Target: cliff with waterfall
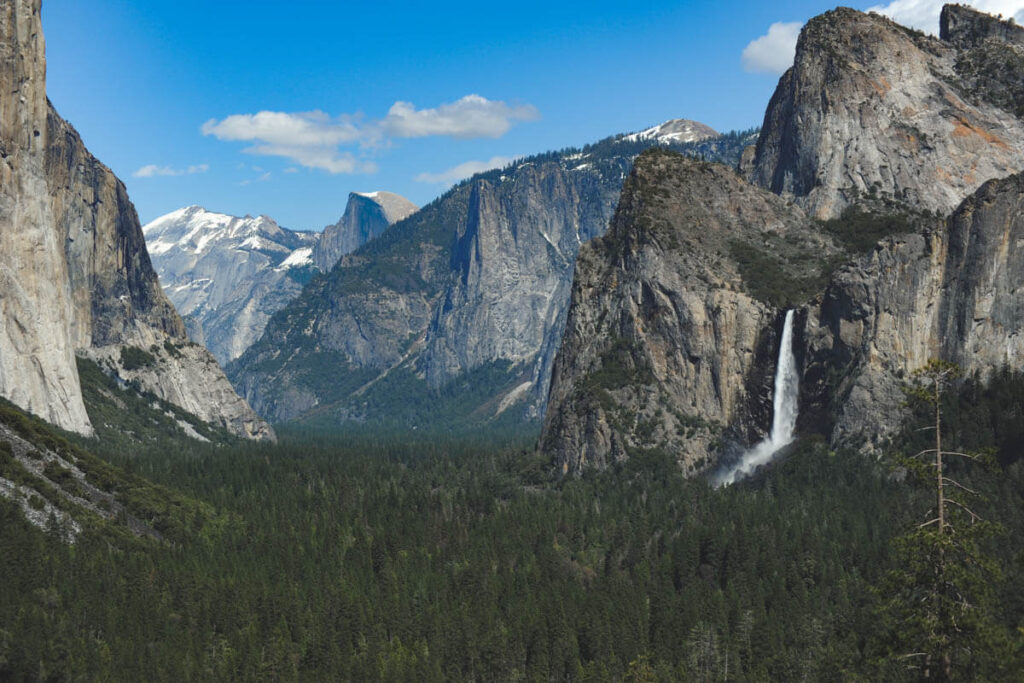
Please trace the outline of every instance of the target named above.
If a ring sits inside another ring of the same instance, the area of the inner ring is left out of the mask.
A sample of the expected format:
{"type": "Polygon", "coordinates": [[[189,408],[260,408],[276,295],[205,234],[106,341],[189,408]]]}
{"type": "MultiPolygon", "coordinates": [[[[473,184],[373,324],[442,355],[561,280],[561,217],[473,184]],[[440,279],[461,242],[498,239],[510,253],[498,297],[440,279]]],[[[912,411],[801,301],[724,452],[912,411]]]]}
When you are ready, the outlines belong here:
{"type": "Polygon", "coordinates": [[[583,246],[577,262],[566,331],[555,365],[540,448],[552,454],[562,473],[609,466],[637,449],[661,448],[673,452],[683,469],[692,474],[710,470],[720,457],[737,458],[741,447],[767,437],[771,421],[771,397],[779,343],[789,302],[801,299],[822,280],[829,255],[841,253],[835,239],[791,203],[744,181],[730,168],[663,151],[649,151],[636,160],[608,234],[583,246]],[[762,256],[763,245],[770,245],[771,257],[762,256]]]}
{"type": "Polygon", "coordinates": [[[1024,30],[959,5],[945,7],[940,39],[910,31],[880,16],[841,9],[811,19],[801,33],[794,65],[782,78],[768,108],[757,145],[746,153],[738,171],[660,153],[640,156],[626,185],[610,233],[580,250],[566,332],[555,366],[540,446],[565,474],[606,467],[644,450],[669,451],[690,474],[716,469],[718,480],[728,481],[767,461],[795,434],[823,434],[831,443],[876,451],[887,445],[905,422],[902,386],[908,374],[934,356],[956,362],[983,381],[999,366],[1024,364],[1024,205],[1022,201],[1024,130],[1019,83],[1024,79],[1024,30]],[[793,363],[789,383],[782,365],[793,363]]]}

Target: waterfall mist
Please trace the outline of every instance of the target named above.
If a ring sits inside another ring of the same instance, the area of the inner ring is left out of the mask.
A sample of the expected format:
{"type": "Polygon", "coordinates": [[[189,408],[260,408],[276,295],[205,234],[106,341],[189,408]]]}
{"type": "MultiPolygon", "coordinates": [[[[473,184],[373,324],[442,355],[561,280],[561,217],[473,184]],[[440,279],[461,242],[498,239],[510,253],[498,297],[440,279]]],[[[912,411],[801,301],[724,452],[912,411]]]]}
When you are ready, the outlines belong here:
{"type": "Polygon", "coordinates": [[[794,310],[790,309],[786,313],[773,389],[773,416],[771,430],[768,437],[743,454],[739,462],[716,477],[716,485],[727,485],[752,473],[758,466],[768,463],[777,451],[792,441],[798,412],[798,400],[799,380],[796,361],[792,346],[792,330],[794,310]]]}

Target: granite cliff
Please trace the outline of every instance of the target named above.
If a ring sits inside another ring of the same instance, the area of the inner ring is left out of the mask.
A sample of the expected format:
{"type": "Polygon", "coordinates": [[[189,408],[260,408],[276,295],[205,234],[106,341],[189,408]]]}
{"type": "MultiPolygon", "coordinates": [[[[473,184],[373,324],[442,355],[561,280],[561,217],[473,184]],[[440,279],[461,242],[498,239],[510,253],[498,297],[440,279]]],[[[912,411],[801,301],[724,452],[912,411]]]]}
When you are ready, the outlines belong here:
{"type": "Polygon", "coordinates": [[[76,131],[55,112],[45,95],[45,59],[39,0],[13,0],[0,8],[0,82],[7,93],[0,103],[0,146],[3,150],[0,191],[0,298],[0,395],[66,429],[88,434],[92,431],[77,375],[75,354],[100,359],[112,374],[125,370],[119,359],[123,348],[151,349],[155,354],[151,374],[138,380],[144,389],[194,410],[202,419],[225,426],[238,435],[270,439],[274,434],[231,389],[221,370],[205,350],[198,349],[186,354],[160,353],[164,346],[186,342],[184,324],[162,292],[149,258],[137,216],[121,181],[87,151],[76,131]],[[167,378],[189,376],[187,385],[167,378]]]}
{"type": "Polygon", "coordinates": [[[325,272],[333,268],[341,256],[352,252],[365,243],[378,236],[391,225],[410,216],[418,210],[415,204],[397,194],[381,191],[366,193],[350,193],[344,213],[337,223],[325,227],[313,248],[312,257],[316,267],[325,272]]]}
{"type": "Polygon", "coordinates": [[[1018,28],[967,8],[945,8],[940,40],[905,28],[882,16],[841,8],[811,19],[801,31],[793,67],[784,74],[768,106],[754,158],[744,169],[752,182],[792,198],[816,218],[836,218],[848,207],[866,200],[888,200],[946,215],[985,181],[1024,170],[1024,123],[1018,118],[1023,100],[1011,94],[1021,92],[1022,54],[1018,28]],[[989,64],[1000,64],[1001,73],[989,64]],[[1008,92],[1001,82],[1012,85],[1008,92]]]}
{"type": "Polygon", "coordinates": [[[872,253],[838,271],[820,301],[808,309],[806,335],[806,382],[802,398],[805,428],[826,432],[834,442],[865,446],[873,450],[883,446],[900,428],[904,412],[903,381],[932,357],[950,360],[983,380],[1004,365],[1021,367],[1024,357],[1024,174],[987,182],[934,229],[884,240],[872,253]]]}
{"type": "Polygon", "coordinates": [[[607,235],[583,245],[577,262],[565,335],[555,365],[540,446],[564,473],[609,466],[639,449],[661,448],[673,453],[686,473],[708,469],[729,443],[757,441],[769,421],[770,394],[782,309],[822,282],[824,265],[838,248],[799,207],[744,181],[731,168],[654,150],[638,157],[607,235]]]}

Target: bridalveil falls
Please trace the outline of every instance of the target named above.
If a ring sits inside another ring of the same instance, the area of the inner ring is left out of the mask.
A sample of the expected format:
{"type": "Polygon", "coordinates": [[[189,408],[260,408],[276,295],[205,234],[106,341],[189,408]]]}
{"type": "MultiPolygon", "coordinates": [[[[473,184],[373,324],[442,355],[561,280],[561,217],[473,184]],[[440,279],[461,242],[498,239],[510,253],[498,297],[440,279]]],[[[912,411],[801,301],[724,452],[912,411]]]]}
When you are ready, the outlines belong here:
{"type": "Polygon", "coordinates": [[[773,416],[771,430],[769,436],[743,454],[739,462],[716,477],[716,485],[728,485],[754,471],[758,466],[768,463],[777,451],[792,441],[798,410],[798,401],[799,379],[795,357],[792,347],[792,330],[794,310],[790,309],[786,313],[773,388],[773,416]]]}

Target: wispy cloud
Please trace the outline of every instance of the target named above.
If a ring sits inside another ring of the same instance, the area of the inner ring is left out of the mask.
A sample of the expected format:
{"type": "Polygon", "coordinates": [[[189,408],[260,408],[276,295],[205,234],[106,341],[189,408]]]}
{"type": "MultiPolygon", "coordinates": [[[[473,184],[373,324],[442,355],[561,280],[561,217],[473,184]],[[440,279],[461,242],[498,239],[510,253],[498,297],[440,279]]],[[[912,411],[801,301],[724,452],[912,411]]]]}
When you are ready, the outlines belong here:
{"type": "MultiPolygon", "coordinates": [[[[949,0],[895,0],[889,4],[872,6],[869,10],[889,17],[898,23],[931,33],[938,34],[939,18],[942,7],[949,0]]],[[[978,10],[992,14],[1002,14],[1005,18],[1014,17],[1018,23],[1024,23],[1024,0],[972,0],[971,6],[978,10]]]]}
{"type": "Polygon", "coordinates": [[[744,49],[741,56],[743,67],[747,72],[764,73],[779,75],[786,71],[793,63],[797,41],[802,26],[802,22],[776,22],[770,26],[767,33],[750,42],[744,49]]]}
{"type": "Polygon", "coordinates": [[[206,164],[193,165],[183,169],[180,169],[169,166],[162,166],[151,164],[137,169],[132,175],[137,178],[146,178],[164,176],[176,176],[189,175],[208,172],[209,166],[206,164]]]}
{"type": "Polygon", "coordinates": [[[325,170],[330,173],[371,173],[377,170],[376,164],[341,148],[345,146],[358,146],[364,150],[385,146],[393,139],[414,138],[437,136],[464,139],[501,137],[516,123],[536,120],[541,116],[533,105],[511,105],[501,101],[493,101],[475,94],[428,109],[417,109],[412,103],[400,101],[395,103],[383,119],[364,121],[362,116],[348,114],[332,117],[321,111],[294,113],[264,111],[254,114],[235,114],[221,120],[211,119],[201,126],[201,133],[226,141],[239,141],[252,143],[242,151],[250,154],[283,157],[301,166],[325,170]]]}
{"type": "Polygon", "coordinates": [[[412,138],[432,136],[447,136],[460,139],[485,138],[497,138],[506,134],[514,123],[522,121],[534,121],[540,118],[539,111],[531,105],[512,106],[500,101],[492,101],[478,95],[468,95],[455,102],[444,104],[436,108],[417,110],[412,103],[398,101],[391,107],[386,118],[380,122],[380,127],[385,136],[399,138],[412,138]]]}
{"type": "Polygon", "coordinates": [[[421,173],[414,178],[415,182],[428,183],[443,183],[452,184],[478,173],[497,168],[502,168],[515,161],[515,157],[496,156],[486,161],[467,161],[439,173],[421,173]]]}

